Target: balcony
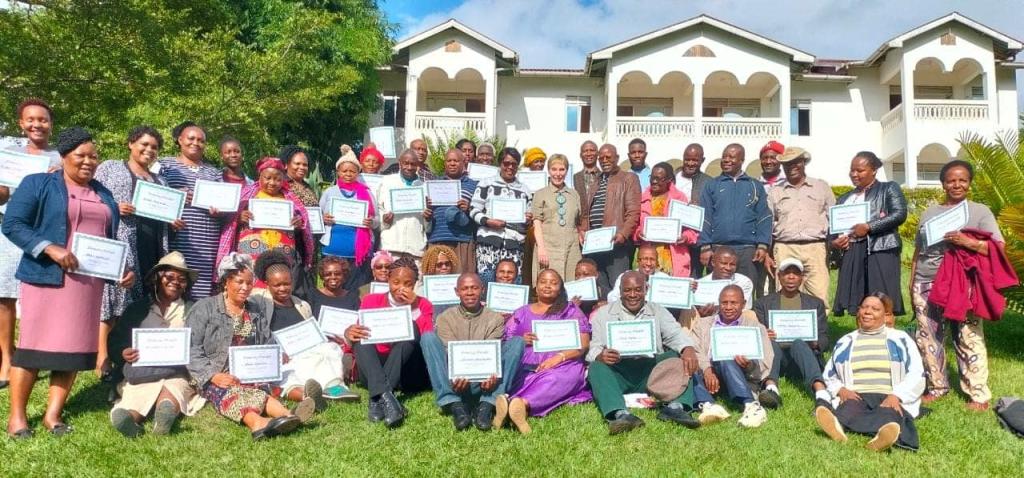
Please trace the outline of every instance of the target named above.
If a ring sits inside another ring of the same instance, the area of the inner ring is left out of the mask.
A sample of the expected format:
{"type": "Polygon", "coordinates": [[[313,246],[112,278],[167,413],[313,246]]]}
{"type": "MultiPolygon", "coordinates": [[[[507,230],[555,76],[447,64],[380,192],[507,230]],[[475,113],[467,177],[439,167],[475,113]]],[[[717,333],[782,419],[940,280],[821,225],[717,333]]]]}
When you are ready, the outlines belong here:
{"type": "Polygon", "coordinates": [[[915,100],[914,109],[914,119],[929,121],[937,120],[944,121],[954,121],[989,120],[989,107],[986,102],[975,100],[922,100],[915,100]]]}
{"type": "Polygon", "coordinates": [[[749,139],[777,139],[783,136],[781,119],[771,118],[726,118],[702,118],[702,137],[706,138],[749,139]]]}
{"type": "Polygon", "coordinates": [[[486,137],[486,126],[485,113],[437,112],[417,111],[415,114],[414,127],[421,135],[430,133],[442,136],[457,135],[469,130],[476,132],[479,137],[486,137]]]}
{"type": "Polygon", "coordinates": [[[624,137],[657,138],[672,138],[693,137],[695,129],[695,123],[693,117],[646,117],[626,116],[617,118],[616,129],[617,135],[624,137]]]}

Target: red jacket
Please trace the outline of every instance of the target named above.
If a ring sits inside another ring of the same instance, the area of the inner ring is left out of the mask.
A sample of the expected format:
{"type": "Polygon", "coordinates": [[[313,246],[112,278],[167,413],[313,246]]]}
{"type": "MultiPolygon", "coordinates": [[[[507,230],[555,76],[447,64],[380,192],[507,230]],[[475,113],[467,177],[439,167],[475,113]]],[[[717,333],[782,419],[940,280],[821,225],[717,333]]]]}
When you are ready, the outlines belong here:
{"type": "MultiPolygon", "coordinates": [[[[425,297],[417,297],[411,305],[412,309],[418,309],[420,314],[419,317],[415,319],[415,323],[421,335],[425,333],[433,330],[433,306],[425,297]]],[[[363,297],[359,310],[369,309],[384,308],[391,307],[388,298],[389,293],[381,293],[377,294],[369,294],[363,297]]],[[[391,344],[377,344],[376,347],[378,353],[382,355],[386,355],[391,351],[391,344]]]]}
{"type": "Polygon", "coordinates": [[[958,321],[965,321],[968,312],[987,320],[999,320],[1006,306],[1006,300],[999,290],[1018,285],[1019,281],[1015,271],[1005,253],[1003,243],[993,240],[991,233],[977,229],[965,228],[961,232],[976,240],[987,241],[989,256],[984,256],[973,251],[958,247],[949,247],[946,251],[935,278],[929,297],[929,302],[944,308],[943,316],[948,319],[958,321]]]}

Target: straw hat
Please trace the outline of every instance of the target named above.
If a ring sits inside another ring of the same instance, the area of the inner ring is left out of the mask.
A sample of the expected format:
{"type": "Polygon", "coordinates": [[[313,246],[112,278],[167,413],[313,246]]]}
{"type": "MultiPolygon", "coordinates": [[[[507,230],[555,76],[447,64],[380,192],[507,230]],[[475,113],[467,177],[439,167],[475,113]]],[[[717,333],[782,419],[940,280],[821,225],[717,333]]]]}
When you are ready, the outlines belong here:
{"type": "Polygon", "coordinates": [[[184,257],[179,251],[173,251],[159,259],[157,264],[148,271],[145,277],[145,281],[149,282],[156,273],[162,270],[168,269],[172,269],[186,274],[190,285],[196,282],[198,274],[195,270],[188,268],[184,257]]]}

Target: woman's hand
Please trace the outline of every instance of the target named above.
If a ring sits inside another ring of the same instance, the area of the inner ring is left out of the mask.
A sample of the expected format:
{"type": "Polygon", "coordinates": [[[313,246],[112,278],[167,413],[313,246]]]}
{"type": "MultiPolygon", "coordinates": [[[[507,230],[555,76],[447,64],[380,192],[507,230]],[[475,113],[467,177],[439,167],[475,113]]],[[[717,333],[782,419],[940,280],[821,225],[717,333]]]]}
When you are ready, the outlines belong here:
{"type": "Polygon", "coordinates": [[[433,210],[428,206],[422,213],[425,220],[430,221],[428,220],[432,220],[433,216],[433,210]]]}
{"type": "Polygon", "coordinates": [[[238,223],[246,227],[253,218],[253,213],[249,210],[245,210],[240,213],[238,223]]]}
{"type": "Polygon", "coordinates": [[[903,411],[900,400],[897,396],[893,394],[888,394],[879,406],[892,409],[902,416],[903,415],[903,411]]]}
{"type": "Polygon", "coordinates": [[[457,207],[462,211],[466,213],[470,212],[469,211],[470,205],[468,200],[464,199],[460,199],[457,204],[457,207]]]}
{"type": "Polygon", "coordinates": [[[864,222],[859,224],[855,225],[852,231],[852,235],[857,238],[865,237],[869,234],[870,230],[870,226],[864,222]]]}
{"type": "Polygon", "coordinates": [[[131,215],[135,213],[135,207],[130,203],[118,203],[119,214],[123,217],[131,215]]]}
{"type": "Polygon", "coordinates": [[[538,244],[537,253],[538,259],[538,263],[541,268],[544,269],[549,267],[549,259],[546,251],[543,247],[538,244]]]}
{"type": "Polygon", "coordinates": [[[293,216],[291,220],[291,224],[294,229],[301,229],[304,227],[304,223],[301,216],[297,214],[293,216]]]}
{"type": "Polygon", "coordinates": [[[323,221],[325,225],[325,226],[329,227],[334,225],[334,218],[332,214],[326,213],[324,214],[323,215],[323,221]]]}
{"type": "Polygon", "coordinates": [[[838,391],[838,395],[841,403],[850,400],[861,400],[860,395],[855,392],[843,387],[838,391]]]}
{"type": "Polygon", "coordinates": [[[837,249],[845,251],[849,248],[849,237],[844,234],[837,237],[837,238],[832,241],[832,246],[837,249]]]}
{"type": "Polygon", "coordinates": [[[777,333],[772,329],[767,329],[767,334],[770,340],[775,341],[777,338],[777,333]]]}
{"type": "Polygon", "coordinates": [[[573,296],[570,300],[575,306],[579,307],[582,302],[582,300],[580,296],[573,296]]]}
{"type": "Polygon", "coordinates": [[[394,213],[392,212],[387,212],[382,215],[382,220],[384,224],[389,226],[393,223],[394,217],[394,213]]]}
{"type": "Polygon", "coordinates": [[[553,368],[565,361],[565,356],[563,353],[559,353],[545,360],[540,364],[536,367],[536,372],[540,372],[549,369],[553,368]]]}
{"type": "Polygon", "coordinates": [[[364,228],[368,229],[372,229],[373,227],[373,219],[371,218],[364,218],[362,223],[364,228]]]}
{"type": "Polygon", "coordinates": [[[345,331],[345,338],[351,343],[355,343],[370,337],[370,331],[367,327],[357,324],[352,324],[345,331]]]}
{"type": "Polygon", "coordinates": [[[491,218],[490,218],[485,221],[486,226],[495,229],[504,229],[506,225],[505,221],[491,218]]]}
{"type": "Polygon", "coordinates": [[[131,348],[127,348],[122,351],[122,358],[128,363],[135,363],[139,358],[139,350],[131,348]]]}
{"type": "Polygon", "coordinates": [[[531,211],[527,211],[525,214],[526,223],[528,224],[533,222],[533,215],[531,211]]]}
{"type": "Polygon", "coordinates": [[[135,280],[135,276],[134,271],[129,270],[125,272],[123,277],[118,281],[118,285],[123,288],[128,289],[133,285],[135,280]]]}
{"type": "Polygon", "coordinates": [[[534,333],[530,332],[523,335],[523,339],[525,343],[526,346],[532,346],[535,341],[537,340],[537,336],[534,333]]]}
{"type": "Polygon", "coordinates": [[[55,244],[51,244],[44,249],[44,253],[52,260],[60,266],[65,272],[72,272],[77,269],[79,265],[76,257],[69,251],[63,247],[55,244]]]}
{"type": "Polygon", "coordinates": [[[170,223],[170,228],[174,231],[180,231],[186,228],[186,223],[181,219],[176,219],[176,220],[170,223]]]}
{"type": "Polygon", "coordinates": [[[228,388],[232,386],[240,385],[240,380],[236,377],[228,373],[217,373],[211,378],[210,382],[216,386],[220,388],[228,388]]]}
{"type": "Polygon", "coordinates": [[[687,238],[685,227],[680,233],[678,238],[677,239],[676,244],[678,245],[682,245],[687,244],[690,242],[688,236],[687,238]]]}
{"type": "Polygon", "coordinates": [[[5,186],[0,186],[0,205],[5,204],[9,201],[10,197],[10,189],[5,186]]]}

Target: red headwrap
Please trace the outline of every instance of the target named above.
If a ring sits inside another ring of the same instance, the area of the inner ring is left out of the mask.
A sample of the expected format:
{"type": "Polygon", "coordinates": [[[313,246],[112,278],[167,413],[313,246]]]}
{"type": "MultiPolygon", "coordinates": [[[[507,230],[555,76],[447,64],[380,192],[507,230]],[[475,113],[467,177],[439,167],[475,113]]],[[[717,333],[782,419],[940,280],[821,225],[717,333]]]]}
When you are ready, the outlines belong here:
{"type": "MultiPolygon", "coordinates": [[[[257,163],[257,176],[265,170],[271,168],[279,170],[282,174],[286,174],[286,168],[283,162],[279,158],[273,157],[262,157],[257,163]]],[[[281,186],[283,190],[287,191],[290,190],[288,181],[283,181],[281,186]]]]}
{"type": "Polygon", "coordinates": [[[765,152],[770,150],[775,152],[778,154],[783,154],[785,150],[784,145],[776,141],[769,141],[766,145],[761,148],[760,154],[766,153],[765,152]]]}
{"type": "Polygon", "coordinates": [[[362,164],[364,160],[367,156],[374,156],[383,163],[384,159],[385,159],[380,151],[375,148],[371,146],[363,148],[359,157],[360,164],[362,164]]]}

